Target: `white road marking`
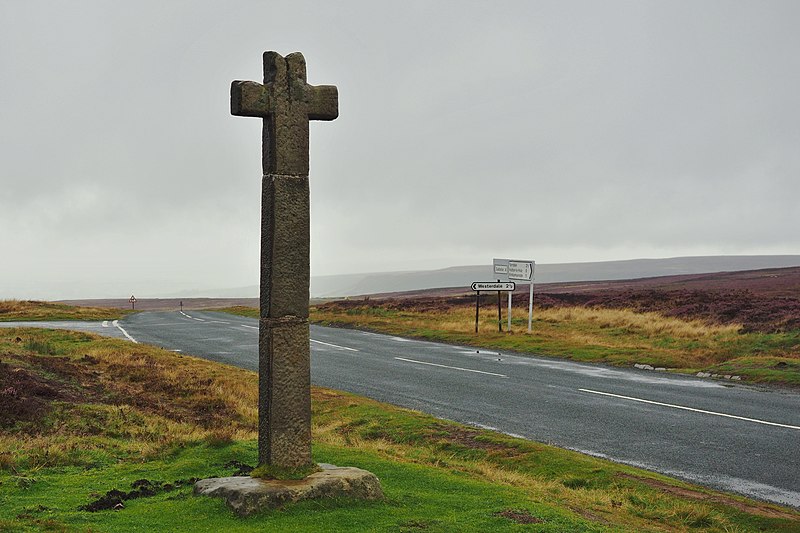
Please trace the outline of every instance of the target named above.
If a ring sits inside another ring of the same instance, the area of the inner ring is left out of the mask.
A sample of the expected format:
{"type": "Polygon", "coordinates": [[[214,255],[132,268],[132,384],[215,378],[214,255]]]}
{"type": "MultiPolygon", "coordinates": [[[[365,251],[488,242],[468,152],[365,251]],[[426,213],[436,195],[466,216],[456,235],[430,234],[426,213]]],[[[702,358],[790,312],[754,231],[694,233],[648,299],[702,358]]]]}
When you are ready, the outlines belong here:
{"type": "Polygon", "coordinates": [[[259,327],[257,326],[253,326],[242,324],[240,325],[243,327],[254,329],[259,329],[259,327]]]}
{"type": "Polygon", "coordinates": [[[117,320],[112,321],[113,326],[117,327],[125,336],[127,338],[134,343],[139,343],[134,338],[127,333],[123,327],[119,325],[117,320]]]}
{"type": "Polygon", "coordinates": [[[110,326],[109,325],[108,320],[106,320],[102,322],[102,327],[106,328],[110,326]]]}
{"type": "Polygon", "coordinates": [[[438,364],[427,362],[403,358],[399,357],[395,357],[394,359],[408,362],[438,367],[458,370],[470,372],[483,374],[496,376],[504,378],[508,378],[507,375],[471,369],[438,364]]]}
{"type": "Polygon", "coordinates": [[[391,337],[391,341],[392,340],[400,342],[412,342],[412,340],[399,337],[391,337]]]}
{"type": "Polygon", "coordinates": [[[712,415],[752,422],[791,429],[800,430],[800,426],[796,426],[772,422],[756,419],[734,415],[694,408],[643,399],[603,392],[586,389],[577,389],[580,391],[595,394],[619,398],[644,403],[668,407],[695,412],[712,415]]]}
{"type": "Polygon", "coordinates": [[[182,350],[178,349],[174,349],[170,351],[174,352],[182,352],[182,350]]]}
{"type": "Polygon", "coordinates": [[[310,339],[311,342],[336,348],[345,350],[358,352],[359,350],[353,348],[342,346],[337,345],[325,342],[312,339],[310,339]]]}
{"type": "Polygon", "coordinates": [[[204,322],[206,321],[203,319],[192,317],[194,320],[204,322]]]}

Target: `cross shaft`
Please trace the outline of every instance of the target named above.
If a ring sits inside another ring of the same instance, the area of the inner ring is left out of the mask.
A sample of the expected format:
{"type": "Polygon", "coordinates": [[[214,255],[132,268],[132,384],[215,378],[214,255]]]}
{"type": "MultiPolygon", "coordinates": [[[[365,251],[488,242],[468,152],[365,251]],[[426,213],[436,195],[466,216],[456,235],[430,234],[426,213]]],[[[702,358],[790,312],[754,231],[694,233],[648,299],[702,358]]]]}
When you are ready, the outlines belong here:
{"type": "Polygon", "coordinates": [[[301,468],[311,464],[310,362],[308,307],[310,273],[309,258],[310,245],[309,162],[309,120],[334,120],[338,115],[338,94],[336,86],[312,86],[307,83],[305,61],[301,53],[293,53],[283,57],[275,52],[264,52],[264,83],[234,81],[231,86],[231,111],[233,115],[263,118],[261,276],[259,345],[259,463],[286,468],[301,468]]]}

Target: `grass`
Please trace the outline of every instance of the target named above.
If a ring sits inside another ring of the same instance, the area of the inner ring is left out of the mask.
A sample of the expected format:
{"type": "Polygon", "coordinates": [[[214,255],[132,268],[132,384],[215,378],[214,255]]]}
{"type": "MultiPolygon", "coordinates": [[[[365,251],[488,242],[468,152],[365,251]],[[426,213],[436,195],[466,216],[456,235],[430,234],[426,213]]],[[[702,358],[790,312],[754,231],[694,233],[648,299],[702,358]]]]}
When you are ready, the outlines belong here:
{"type": "Polygon", "coordinates": [[[129,530],[220,531],[445,531],[797,531],[800,526],[799,512],[697,487],[648,472],[489,431],[468,427],[337,391],[318,388],[312,390],[314,461],[366,468],[380,477],[387,499],[376,503],[342,500],[306,502],[243,519],[232,514],[219,499],[191,496],[192,479],[233,474],[243,464],[256,465],[257,374],[143,345],[74,332],[16,328],[0,332],[0,531],[125,531],[129,530]],[[89,511],[89,507],[116,502],[117,510],[89,511]]]}
{"type": "Polygon", "coordinates": [[[258,319],[260,316],[260,310],[256,308],[244,306],[231,306],[233,307],[223,308],[208,309],[209,311],[222,312],[258,319]]]}
{"type": "Polygon", "coordinates": [[[131,312],[117,309],[72,306],[51,302],[27,300],[0,300],[0,322],[7,321],[35,321],[58,320],[114,320],[122,318],[131,312]]]}
{"type": "Polygon", "coordinates": [[[532,333],[527,333],[527,310],[516,309],[511,332],[498,333],[496,307],[487,304],[480,314],[479,334],[475,334],[475,307],[455,306],[421,309],[392,307],[392,303],[368,302],[341,302],[348,305],[331,304],[312,307],[310,316],[314,322],[324,325],[365,329],[389,334],[449,343],[565,358],[585,362],[596,362],[624,366],[642,363],[682,373],[707,372],[738,375],[749,381],[800,387],[800,331],[781,333],[742,333],[740,326],[711,324],[700,321],[666,317],[657,313],[639,313],[631,310],[577,307],[564,307],[535,310],[532,333]]]}

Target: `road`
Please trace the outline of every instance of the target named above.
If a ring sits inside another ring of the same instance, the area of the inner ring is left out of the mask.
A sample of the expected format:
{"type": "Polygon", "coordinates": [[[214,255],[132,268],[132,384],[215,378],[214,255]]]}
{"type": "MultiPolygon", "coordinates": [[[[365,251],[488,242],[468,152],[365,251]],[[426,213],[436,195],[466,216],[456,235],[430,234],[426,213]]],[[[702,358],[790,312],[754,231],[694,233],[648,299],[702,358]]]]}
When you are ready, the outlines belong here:
{"type": "MultiPolygon", "coordinates": [[[[382,401],[427,412],[441,418],[463,422],[629,464],[709,486],[800,508],[800,393],[640,370],[615,368],[419,341],[359,331],[311,326],[312,380],[314,384],[364,395],[382,401]]],[[[258,321],[215,312],[145,312],[129,316],[118,323],[127,338],[253,370],[257,368],[258,321]]]]}

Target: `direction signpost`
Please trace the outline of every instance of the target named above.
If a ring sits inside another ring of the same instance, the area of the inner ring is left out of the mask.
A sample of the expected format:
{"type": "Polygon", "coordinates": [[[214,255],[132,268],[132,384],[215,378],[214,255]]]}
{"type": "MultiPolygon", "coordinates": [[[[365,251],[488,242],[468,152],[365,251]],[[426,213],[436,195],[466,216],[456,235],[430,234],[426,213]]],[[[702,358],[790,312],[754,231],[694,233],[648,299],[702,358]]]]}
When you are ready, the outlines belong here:
{"type": "MultiPolygon", "coordinates": [[[[535,261],[528,260],[493,259],[493,268],[495,275],[504,276],[509,280],[524,281],[529,283],[529,301],[528,332],[532,332],[533,285],[534,281],[535,261]]],[[[510,332],[511,324],[511,314],[512,296],[509,292],[508,303],[508,329],[510,332]]]]}
{"type": "Polygon", "coordinates": [[[129,299],[130,304],[131,302],[132,310],[135,310],[135,304],[137,300],[134,295],[130,295],[132,296],[129,299]]]}

